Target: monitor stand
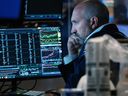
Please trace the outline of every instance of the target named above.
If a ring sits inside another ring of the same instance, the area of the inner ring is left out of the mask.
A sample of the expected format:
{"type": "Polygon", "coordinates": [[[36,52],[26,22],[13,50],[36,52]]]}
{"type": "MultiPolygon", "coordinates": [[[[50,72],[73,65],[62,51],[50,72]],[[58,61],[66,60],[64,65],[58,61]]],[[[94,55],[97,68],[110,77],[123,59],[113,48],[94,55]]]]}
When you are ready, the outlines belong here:
{"type": "Polygon", "coordinates": [[[30,90],[26,92],[26,90],[20,90],[19,92],[17,85],[17,81],[16,80],[12,80],[11,83],[11,92],[6,96],[43,96],[41,95],[45,93],[42,91],[36,91],[30,90]]]}
{"type": "Polygon", "coordinates": [[[18,91],[17,82],[17,80],[12,80],[11,82],[11,86],[8,87],[10,88],[5,89],[1,94],[0,92],[0,96],[25,96],[27,95],[22,95],[22,94],[24,90],[22,91],[18,91]]]}
{"type": "Polygon", "coordinates": [[[23,94],[25,90],[21,91],[18,91],[17,82],[17,80],[12,80],[11,83],[11,92],[7,95],[12,96],[25,96],[27,95],[22,95],[22,92],[23,94]]]}
{"type": "Polygon", "coordinates": [[[17,90],[17,81],[16,80],[12,80],[11,85],[11,92],[16,92],[17,90]]]}

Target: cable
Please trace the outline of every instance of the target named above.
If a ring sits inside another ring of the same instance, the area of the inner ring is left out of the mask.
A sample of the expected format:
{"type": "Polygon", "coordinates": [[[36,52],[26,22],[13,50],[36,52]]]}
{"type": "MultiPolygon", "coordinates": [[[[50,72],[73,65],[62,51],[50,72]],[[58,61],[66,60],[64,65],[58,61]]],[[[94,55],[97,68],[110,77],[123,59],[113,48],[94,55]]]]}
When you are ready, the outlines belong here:
{"type": "Polygon", "coordinates": [[[19,81],[17,84],[17,86],[21,84],[22,81],[19,81]]]}
{"type": "Polygon", "coordinates": [[[27,89],[27,90],[23,88],[19,87],[16,88],[23,90],[26,90],[26,91],[22,93],[24,93],[29,91],[35,88],[37,83],[37,79],[35,79],[35,82],[33,86],[31,87],[33,88],[27,89]]]}
{"type": "MultiPolygon", "coordinates": [[[[2,86],[0,88],[1,90],[3,86],[8,86],[10,86],[1,92],[1,93],[5,93],[10,90],[11,93],[13,87],[12,84],[7,84],[5,85],[5,80],[3,85],[2,83],[2,86]]],[[[14,85],[17,89],[17,86],[22,82],[20,80],[18,83],[15,81],[13,81],[17,84],[15,85],[14,85]]],[[[12,82],[11,81],[11,83],[12,83],[12,82]]]]}
{"type": "Polygon", "coordinates": [[[10,87],[6,89],[1,92],[2,93],[7,93],[7,91],[11,90],[11,87],[10,87]]]}
{"type": "MultiPolygon", "coordinates": [[[[33,86],[31,87],[33,88],[27,89],[28,90],[18,87],[17,86],[22,82],[16,83],[16,91],[19,89],[21,90],[25,90],[26,91],[18,92],[21,94],[29,91],[35,88],[36,84],[37,84],[37,80],[35,80],[35,82],[33,86]]],[[[17,92],[12,92],[12,87],[14,86],[9,86],[9,87],[1,92],[2,95],[6,94],[9,93],[7,94],[17,93],[17,92]]],[[[2,87],[2,86],[5,84],[2,84],[1,89],[2,87]]]]}
{"type": "Polygon", "coordinates": [[[1,86],[0,87],[0,92],[5,84],[5,81],[3,81],[1,86]]]}

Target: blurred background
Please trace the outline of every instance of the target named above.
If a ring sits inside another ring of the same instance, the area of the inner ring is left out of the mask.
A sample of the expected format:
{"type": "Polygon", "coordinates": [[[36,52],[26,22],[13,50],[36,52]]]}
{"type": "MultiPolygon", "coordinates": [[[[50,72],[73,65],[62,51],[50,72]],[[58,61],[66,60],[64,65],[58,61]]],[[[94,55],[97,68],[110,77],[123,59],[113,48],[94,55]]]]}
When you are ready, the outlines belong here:
{"type": "MultiPolygon", "coordinates": [[[[50,2],[42,5],[35,2],[41,0],[34,0],[35,3],[31,4],[33,0],[0,0],[0,28],[36,28],[45,26],[49,25],[53,25],[53,26],[57,24],[61,25],[62,31],[61,29],[62,39],[62,57],[66,55],[67,53],[67,45],[68,35],[70,34],[71,26],[70,20],[72,11],[74,6],[78,3],[84,0],[47,0],[50,2]],[[60,5],[53,6],[55,1],[60,3],[55,3],[60,5]],[[42,6],[43,10],[38,6],[42,6]],[[46,12],[51,12],[50,15],[46,12]],[[52,13],[52,17],[51,15],[52,13]]],[[[128,0],[99,0],[102,2],[108,7],[110,14],[110,22],[115,23],[116,23],[120,31],[127,35],[128,37],[128,30],[127,32],[128,26],[128,0]]],[[[41,91],[58,89],[63,88],[65,84],[63,78],[62,80],[61,76],[56,77],[52,76],[54,77],[36,79],[36,78],[29,80],[18,80],[18,87],[22,89],[30,89],[37,90],[41,91]]],[[[1,88],[2,90],[8,88],[9,85],[10,87],[11,82],[9,81],[5,82],[4,80],[1,80],[0,85],[1,83],[1,88]]]]}

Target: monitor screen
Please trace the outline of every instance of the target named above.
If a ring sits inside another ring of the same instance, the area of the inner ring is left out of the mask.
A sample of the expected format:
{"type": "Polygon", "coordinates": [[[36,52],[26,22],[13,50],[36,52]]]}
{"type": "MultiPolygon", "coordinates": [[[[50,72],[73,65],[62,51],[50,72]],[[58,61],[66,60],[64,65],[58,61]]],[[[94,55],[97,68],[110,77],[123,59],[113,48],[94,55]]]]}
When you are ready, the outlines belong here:
{"type": "Polygon", "coordinates": [[[100,1],[106,5],[108,7],[113,7],[114,3],[114,0],[98,0],[100,1]]]}
{"type": "Polygon", "coordinates": [[[41,61],[43,69],[42,71],[44,72],[41,74],[46,75],[60,75],[60,73],[57,65],[60,64],[62,64],[62,49],[61,36],[61,32],[60,27],[43,27],[41,31],[40,29],[40,39],[41,55],[41,61]]]}
{"type": "Polygon", "coordinates": [[[33,20],[34,18],[34,20],[43,19],[61,19],[62,17],[62,5],[63,1],[62,3],[63,0],[26,0],[25,5],[25,19],[29,20],[33,20]]]}
{"type": "Polygon", "coordinates": [[[128,37],[128,30],[127,32],[128,28],[128,25],[120,24],[117,25],[117,26],[120,32],[121,31],[123,33],[128,37]]]}
{"type": "Polygon", "coordinates": [[[24,8],[23,4],[24,4],[23,0],[0,0],[0,25],[6,25],[4,26],[9,25],[13,26],[15,24],[16,25],[20,23],[20,21],[24,20],[23,19],[23,15],[24,11],[23,13],[24,8]]]}
{"type": "Polygon", "coordinates": [[[28,79],[37,77],[47,77],[51,76],[54,77],[59,76],[61,75],[57,66],[58,65],[62,63],[62,58],[61,31],[61,27],[59,26],[44,26],[46,27],[36,28],[25,28],[5,29],[0,29],[0,80],[7,79],[7,80],[14,79],[20,79],[20,78],[24,79],[28,79]]]}

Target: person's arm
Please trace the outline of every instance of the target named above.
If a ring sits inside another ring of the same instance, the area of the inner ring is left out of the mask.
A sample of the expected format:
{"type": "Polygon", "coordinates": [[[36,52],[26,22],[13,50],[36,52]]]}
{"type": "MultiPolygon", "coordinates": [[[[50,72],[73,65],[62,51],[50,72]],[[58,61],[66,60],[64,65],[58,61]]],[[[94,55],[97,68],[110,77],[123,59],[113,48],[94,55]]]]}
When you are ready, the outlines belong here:
{"type": "Polygon", "coordinates": [[[66,85],[65,87],[68,88],[76,88],[78,82],[82,75],[83,76],[85,73],[85,59],[84,55],[79,57],[78,57],[74,60],[68,64],[64,65],[64,64],[59,65],[59,68],[61,72],[62,76],[65,81],[66,85]]]}
{"type": "MultiPolygon", "coordinates": [[[[81,58],[79,55],[79,50],[81,47],[83,43],[83,41],[76,33],[72,33],[68,39],[67,48],[68,46],[68,56],[64,57],[64,61],[63,64],[59,65],[59,68],[61,72],[62,76],[64,79],[66,83],[66,87],[68,88],[72,88],[76,87],[77,84],[80,78],[85,72],[85,63],[83,59],[82,61],[81,58]]],[[[83,58],[84,59],[84,55],[83,58]]]]}

